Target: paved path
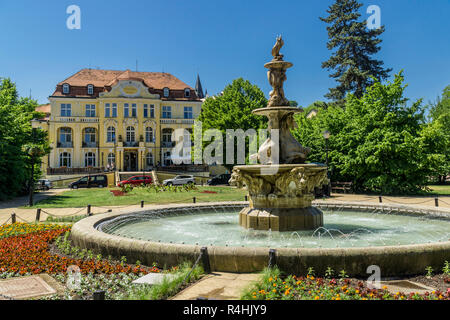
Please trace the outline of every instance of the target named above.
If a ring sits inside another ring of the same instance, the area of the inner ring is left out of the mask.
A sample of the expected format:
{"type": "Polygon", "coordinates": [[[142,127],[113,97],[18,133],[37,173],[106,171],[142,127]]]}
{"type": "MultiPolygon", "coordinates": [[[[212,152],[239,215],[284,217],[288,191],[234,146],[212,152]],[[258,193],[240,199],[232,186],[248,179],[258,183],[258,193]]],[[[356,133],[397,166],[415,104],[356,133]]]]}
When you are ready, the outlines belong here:
{"type": "Polygon", "coordinates": [[[204,278],[175,295],[171,300],[194,300],[200,297],[212,300],[239,300],[244,290],[251,286],[252,283],[259,280],[261,276],[260,274],[241,274],[233,273],[215,272],[204,277],[204,278]]]}

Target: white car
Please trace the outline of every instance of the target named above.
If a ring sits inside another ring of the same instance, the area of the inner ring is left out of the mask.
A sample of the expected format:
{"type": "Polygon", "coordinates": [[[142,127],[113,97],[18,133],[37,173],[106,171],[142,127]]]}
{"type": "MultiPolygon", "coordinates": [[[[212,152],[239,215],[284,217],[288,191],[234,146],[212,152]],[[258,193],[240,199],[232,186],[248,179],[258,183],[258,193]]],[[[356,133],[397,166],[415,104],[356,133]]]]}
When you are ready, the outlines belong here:
{"type": "Polygon", "coordinates": [[[53,187],[51,181],[50,181],[47,179],[39,179],[36,183],[35,189],[38,190],[48,190],[52,188],[53,187]]]}
{"type": "Polygon", "coordinates": [[[179,175],[172,179],[167,179],[163,181],[163,185],[180,185],[191,184],[195,184],[195,180],[193,176],[191,175],[179,175]]]}

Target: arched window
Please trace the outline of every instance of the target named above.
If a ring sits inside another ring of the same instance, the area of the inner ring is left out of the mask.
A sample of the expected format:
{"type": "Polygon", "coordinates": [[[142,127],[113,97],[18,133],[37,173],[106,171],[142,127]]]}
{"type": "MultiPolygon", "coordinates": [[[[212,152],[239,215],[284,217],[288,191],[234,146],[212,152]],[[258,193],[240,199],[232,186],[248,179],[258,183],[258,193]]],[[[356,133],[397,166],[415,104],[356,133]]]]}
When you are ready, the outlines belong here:
{"type": "Polygon", "coordinates": [[[87,85],[87,89],[88,95],[92,95],[94,92],[94,88],[92,84],[88,84],[90,85],[87,85]]]}
{"type": "Polygon", "coordinates": [[[63,147],[61,148],[68,147],[72,147],[72,129],[67,127],[62,127],[64,128],[60,128],[59,133],[59,140],[58,147],[63,147]]]}
{"type": "Polygon", "coordinates": [[[164,157],[163,162],[164,166],[170,166],[172,163],[171,157],[171,153],[172,152],[168,151],[163,154],[164,157]]]}
{"type": "Polygon", "coordinates": [[[87,128],[84,129],[83,147],[96,147],[96,129],[91,127],[87,128]]]}
{"type": "Polygon", "coordinates": [[[163,144],[166,143],[171,144],[172,140],[172,133],[173,129],[169,128],[165,128],[162,130],[162,134],[163,144]]]}
{"type": "Polygon", "coordinates": [[[96,160],[95,153],[91,152],[87,152],[85,155],[85,167],[95,167],[96,163],[96,160]]]}
{"type": "Polygon", "coordinates": [[[115,139],[116,130],[115,132],[115,127],[110,126],[110,127],[107,128],[107,142],[113,142],[117,141],[115,139]]]}
{"type": "Polygon", "coordinates": [[[184,90],[184,94],[186,98],[189,98],[190,96],[190,90],[191,89],[187,88],[184,90]]]}
{"type": "Polygon", "coordinates": [[[115,154],[113,153],[109,153],[107,159],[107,164],[111,167],[113,167],[115,164],[115,154]]]}
{"type": "Polygon", "coordinates": [[[59,166],[62,167],[66,167],[70,168],[71,166],[71,154],[67,152],[64,152],[60,154],[59,161],[59,166]]]}
{"type": "Polygon", "coordinates": [[[145,136],[146,137],[145,141],[148,142],[154,142],[153,137],[153,131],[152,127],[146,127],[145,136]]]}
{"type": "Polygon", "coordinates": [[[153,154],[150,152],[149,151],[146,155],[146,162],[147,170],[148,168],[153,166],[153,154]]]}
{"type": "Polygon", "coordinates": [[[163,96],[167,98],[168,96],[169,98],[169,88],[165,87],[163,90],[163,96]]]}
{"type": "Polygon", "coordinates": [[[126,128],[126,142],[135,142],[135,131],[134,127],[130,126],[126,128]]]}

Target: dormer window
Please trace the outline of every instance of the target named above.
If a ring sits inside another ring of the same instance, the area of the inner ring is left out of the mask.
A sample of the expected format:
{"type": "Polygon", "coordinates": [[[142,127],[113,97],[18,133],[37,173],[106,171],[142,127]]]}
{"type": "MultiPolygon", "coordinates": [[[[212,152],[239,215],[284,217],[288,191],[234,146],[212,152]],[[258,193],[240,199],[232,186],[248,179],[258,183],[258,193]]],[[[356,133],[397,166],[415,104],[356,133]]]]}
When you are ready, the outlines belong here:
{"type": "Polygon", "coordinates": [[[190,89],[188,88],[187,87],[184,91],[184,96],[187,98],[191,97],[190,96],[190,89]]]}
{"type": "Polygon", "coordinates": [[[88,95],[93,95],[94,91],[94,88],[92,84],[88,84],[90,85],[87,85],[87,91],[88,95]]]}
{"type": "Polygon", "coordinates": [[[169,88],[165,87],[163,90],[163,95],[165,98],[169,97],[169,88]]]}
{"type": "Polygon", "coordinates": [[[69,84],[63,84],[63,94],[68,94],[70,89],[69,84]]]}

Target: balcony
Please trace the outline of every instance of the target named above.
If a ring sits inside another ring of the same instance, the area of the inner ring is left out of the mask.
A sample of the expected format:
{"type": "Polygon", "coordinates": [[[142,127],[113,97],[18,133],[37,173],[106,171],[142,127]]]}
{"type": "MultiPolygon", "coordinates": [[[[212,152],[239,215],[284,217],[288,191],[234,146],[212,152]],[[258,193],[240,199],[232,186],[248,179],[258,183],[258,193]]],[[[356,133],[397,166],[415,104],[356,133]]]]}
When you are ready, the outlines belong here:
{"type": "Polygon", "coordinates": [[[57,142],[57,148],[73,148],[73,142],[57,142]]]}
{"type": "Polygon", "coordinates": [[[124,143],[123,141],[123,146],[126,147],[137,147],[139,146],[139,142],[133,141],[125,141],[124,143]]]}
{"type": "Polygon", "coordinates": [[[89,142],[83,141],[82,143],[82,147],[85,148],[97,148],[98,146],[98,142],[89,142]]]}
{"type": "Polygon", "coordinates": [[[99,122],[99,118],[97,117],[90,117],[70,116],[66,117],[64,116],[55,116],[53,119],[53,121],[59,122],[80,123],[97,123],[99,122]]]}
{"type": "Polygon", "coordinates": [[[194,120],[195,119],[174,118],[169,118],[171,119],[165,118],[167,119],[160,119],[160,123],[163,124],[194,124],[194,120]]]}
{"type": "Polygon", "coordinates": [[[161,143],[161,147],[166,148],[171,148],[175,146],[175,142],[169,141],[171,142],[163,141],[161,143]]]}

